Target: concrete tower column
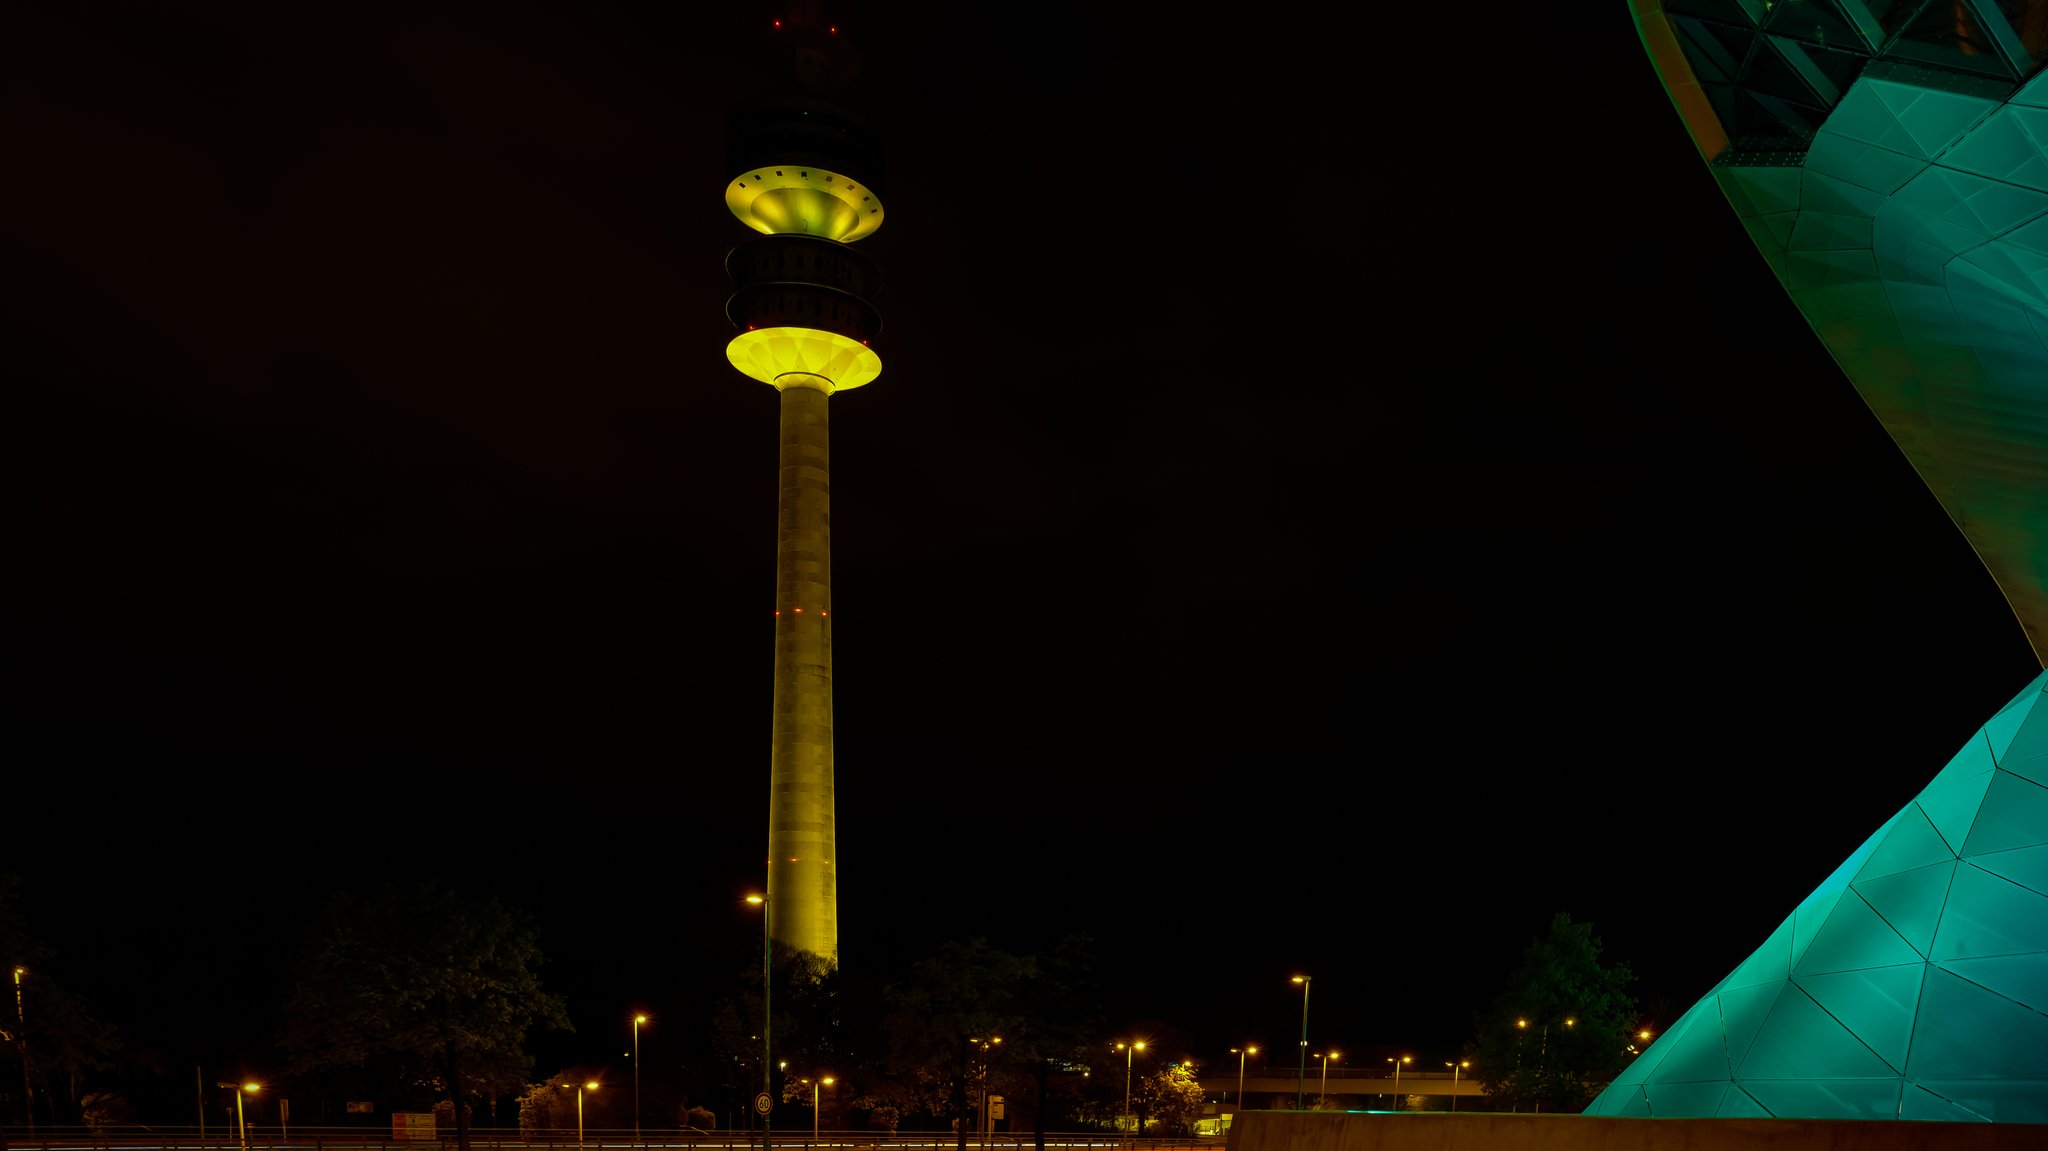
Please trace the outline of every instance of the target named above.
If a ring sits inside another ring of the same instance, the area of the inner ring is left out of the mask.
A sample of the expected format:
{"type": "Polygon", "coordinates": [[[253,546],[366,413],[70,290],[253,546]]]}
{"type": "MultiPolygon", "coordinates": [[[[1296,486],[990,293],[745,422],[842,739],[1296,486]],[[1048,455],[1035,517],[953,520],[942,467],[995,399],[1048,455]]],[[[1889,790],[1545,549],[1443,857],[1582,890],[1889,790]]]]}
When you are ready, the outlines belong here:
{"type": "Polygon", "coordinates": [[[872,299],[882,288],[879,268],[851,246],[883,224],[881,146],[842,98],[855,94],[859,60],[839,25],[824,18],[819,5],[797,0],[780,19],[762,24],[765,50],[752,73],[763,90],[736,100],[728,120],[725,207],[756,236],[727,252],[726,265],[735,287],[725,311],[735,330],[725,352],[736,371],[779,390],[780,419],[770,820],[766,875],[771,942],[838,964],[838,932],[829,478],[828,399],[877,379],[883,363],[872,345],[883,323],[872,299]]]}
{"type": "Polygon", "coordinates": [[[833,772],[829,438],[827,411],[831,383],[817,376],[793,375],[781,378],[776,581],[776,599],[768,885],[776,907],[775,937],[782,942],[837,962],[835,805],[833,772]]]}

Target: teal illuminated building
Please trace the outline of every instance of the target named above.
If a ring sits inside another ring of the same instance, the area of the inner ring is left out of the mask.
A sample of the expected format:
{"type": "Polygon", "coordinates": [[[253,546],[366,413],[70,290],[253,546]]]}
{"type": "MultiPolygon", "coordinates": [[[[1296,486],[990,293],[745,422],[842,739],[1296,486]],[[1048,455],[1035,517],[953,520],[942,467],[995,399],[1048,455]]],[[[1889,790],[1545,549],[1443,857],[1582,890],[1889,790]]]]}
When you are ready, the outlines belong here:
{"type": "MultiPolygon", "coordinates": [[[[1637,27],[1681,120],[1763,256],[1829,351],[1995,578],[2038,657],[2048,653],[2048,0],[1631,0],[1637,27]]],[[[1587,1109],[1591,1115],[1670,1117],[1805,1117],[2048,1124],[2048,680],[2030,682],[1856,851],[1749,956],[1630,1065],[1587,1109]]]]}

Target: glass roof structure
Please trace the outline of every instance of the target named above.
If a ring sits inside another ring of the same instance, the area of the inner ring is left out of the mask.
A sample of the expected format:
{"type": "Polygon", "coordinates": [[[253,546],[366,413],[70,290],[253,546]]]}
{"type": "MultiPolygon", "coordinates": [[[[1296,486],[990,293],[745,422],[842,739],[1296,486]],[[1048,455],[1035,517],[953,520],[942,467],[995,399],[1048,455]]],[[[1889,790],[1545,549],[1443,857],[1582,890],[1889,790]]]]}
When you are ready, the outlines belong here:
{"type": "Polygon", "coordinates": [[[1978,732],[1914,799],[1889,820],[1791,913],[1759,948],[1647,1048],[1588,1108],[1586,1114],[1647,1117],[1782,1117],[2048,1123],[2048,694],[2048,673],[2043,673],[1978,732]]]}
{"type": "MultiPolygon", "coordinates": [[[[2048,662],[2048,0],[1630,0],[1642,39],[1683,122],[1762,255],[1836,361],[1998,582],[2036,654],[2048,662]]],[[[1991,719],[1919,795],[1873,835],[1744,962],[1645,1051],[1591,1106],[1587,1114],[1665,1117],[1818,1117],[2048,1124],[2048,702],[2046,673],[1991,719]]]]}
{"type": "Polygon", "coordinates": [[[2048,663],[2048,0],[1631,0],[1643,41],[1682,119],[1759,249],[1844,372],[1974,548],[2011,604],[2035,652],[2048,663]]]}

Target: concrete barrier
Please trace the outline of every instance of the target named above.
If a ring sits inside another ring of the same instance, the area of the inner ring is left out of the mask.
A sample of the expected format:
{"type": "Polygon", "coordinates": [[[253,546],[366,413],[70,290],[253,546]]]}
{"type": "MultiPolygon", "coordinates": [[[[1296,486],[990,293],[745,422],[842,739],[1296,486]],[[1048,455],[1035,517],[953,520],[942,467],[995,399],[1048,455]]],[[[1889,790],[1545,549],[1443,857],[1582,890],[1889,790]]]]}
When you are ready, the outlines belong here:
{"type": "Polygon", "coordinates": [[[1799,1119],[1631,1119],[1570,1115],[1252,1111],[1236,1114],[1228,1134],[1228,1151],[2043,1151],[2048,1148],[2048,1125],[2011,1125],[1799,1119]]]}

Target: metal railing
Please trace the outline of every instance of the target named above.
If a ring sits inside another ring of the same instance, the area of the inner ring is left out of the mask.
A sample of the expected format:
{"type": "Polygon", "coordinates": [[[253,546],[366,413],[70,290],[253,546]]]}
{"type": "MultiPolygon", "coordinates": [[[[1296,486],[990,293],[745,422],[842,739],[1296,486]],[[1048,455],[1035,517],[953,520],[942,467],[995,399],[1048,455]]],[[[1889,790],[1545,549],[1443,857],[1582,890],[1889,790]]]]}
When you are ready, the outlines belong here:
{"type": "MultiPolygon", "coordinates": [[[[959,1135],[948,1131],[820,1131],[815,1139],[808,1130],[776,1130],[771,1149],[763,1149],[759,1131],[643,1130],[637,1137],[631,1130],[587,1130],[580,1141],[575,1131],[521,1131],[498,1128],[471,1128],[471,1151],[745,1151],[952,1151],[959,1146],[959,1135]]],[[[193,1128],[55,1129],[39,1126],[32,1137],[19,1128],[5,1132],[9,1151],[242,1151],[244,1144],[237,1132],[208,1128],[203,1137],[193,1128]]],[[[456,1151],[453,1129],[441,1128],[430,1138],[398,1139],[382,1128],[296,1128],[283,1132],[271,1127],[247,1132],[246,1151],[456,1151]]],[[[1186,1151],[1223,1145],[1224,1136],[1134,1136],[1100,1132],[1047,1132],[1044,1146],[1065,1151],[1186,1151]]],[[[968,1135],[966,1145],[973,1151],[1035,1151],[1038,1137],[1031,1131],[968,1135]]]]}

